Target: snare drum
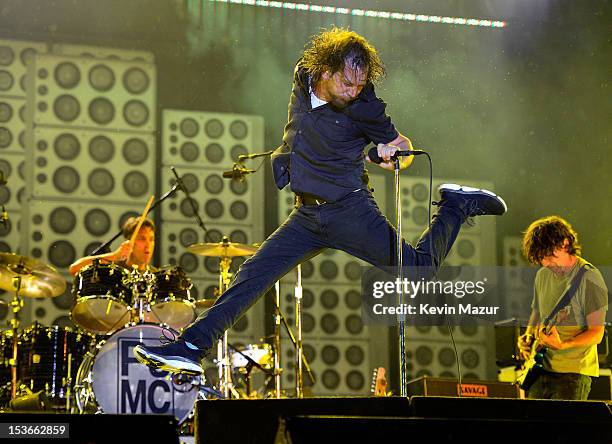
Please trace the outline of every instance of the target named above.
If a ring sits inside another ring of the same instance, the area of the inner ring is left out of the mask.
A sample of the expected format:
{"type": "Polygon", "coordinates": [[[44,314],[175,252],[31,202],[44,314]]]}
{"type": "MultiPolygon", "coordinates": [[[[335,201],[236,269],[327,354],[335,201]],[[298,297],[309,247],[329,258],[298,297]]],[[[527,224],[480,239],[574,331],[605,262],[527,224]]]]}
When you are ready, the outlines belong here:
{"type": "Polygon", "coordinates": [[[168,372],[150,369],[137,361],[133,354],[133,349],[137,344],[158,345],[163,330],[160,326],[148,324],[139,324],[122,329],[97,346],[95,350],[86,357],[78,372],[75,388],[77,405],[81,412],[88,413],[100,410],[104,413],[123,414],[174,414],[180,423],[187,419],[194,406],[199,390],[201,377],[189,377],[180,385],[176,385],[173,379],[168,378],[168,372]]]}
{"type": "Polygon", "coordinates": [[[20,336],[18,375],[20,382],[34,392],[44,390],[52,404],[59,408],[63,408],[66,404],[67,391],[75,381],[77,372],[85,355],[95,342],[95,337],[87,333],[78,332],[69,328],[57,326],[46,327],[36,321],[32,326],[24,330],[20,336]]]}
{"type": "Polygon", "coordinates": [[[176,267],[165,267],[155,272],[155,276],[153,294],[153,298],[150,302],[150,312],[145,313],[145,320],[148,322],[165,324],[177,330],[179,330],[190,324],[196,317],[194,300],[190,294],[190,290],[193,284],[182,269],[183,268],[176,267]]]}
{"type": "Polygon", "coordinates": [[[72,291],[76,299],[71,315],[74,322],[83,328],[97,334],[109,334],[126,325],[130,320],[129,306],[131,301],[131,292],[126,284],[129,280],[129,273],[127,269],[113,263],[94,263],[85,267],[76,275],[72,291]]]}

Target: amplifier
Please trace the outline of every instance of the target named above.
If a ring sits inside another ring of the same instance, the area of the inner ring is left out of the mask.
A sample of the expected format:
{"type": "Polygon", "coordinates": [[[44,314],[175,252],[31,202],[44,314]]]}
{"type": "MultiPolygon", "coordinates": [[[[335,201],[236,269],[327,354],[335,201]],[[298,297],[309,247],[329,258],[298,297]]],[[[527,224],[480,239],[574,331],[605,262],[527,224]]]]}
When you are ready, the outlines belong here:
{"type": "Polygon", "coordinates": [[[509,398],[516,399],[520,398],[520,391],[517,385],[512,383],[493,381],[469,380],[462,380],[461,387],[457,379],[424,376],[412,380],[408,382],[407,390],[409,396],[439,396],[458,397],[460,392],[462,397],[495,398],[509,398]]]}

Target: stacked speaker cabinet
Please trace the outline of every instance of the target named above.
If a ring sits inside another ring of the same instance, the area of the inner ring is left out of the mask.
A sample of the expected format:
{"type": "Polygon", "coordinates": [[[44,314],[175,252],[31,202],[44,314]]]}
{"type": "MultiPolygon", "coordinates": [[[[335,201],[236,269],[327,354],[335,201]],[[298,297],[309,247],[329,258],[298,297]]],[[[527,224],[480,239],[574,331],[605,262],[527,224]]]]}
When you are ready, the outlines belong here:
{"type": "Polygon", "coordinates": [[[530,267],[522,252],[522,237],[518,236],[506,236],[503,240],[503,246],[504,284],[507,313],[507,318],[516,318],[526,325],[533,297],[533,284],[538,267],[530,267]]]}
{"type": "MultiPolygon", "coordinates": [[[[446,325],[439,326],[411,326],[407,328],[406,338],[407,360],[407,373],[409,378],[416,378],[422,376],[457,377],[457,360],[452,345],[450,334],[446,325]]],[[[471,267],[485,266],[493,268],[496,264],[496,251],[495,218],[491,216],[473,218],[472,222],[463,224],[459,235],[443,265],[450,266],[468,266],[462,273],[462,279],[477,279],[478,270],[471,267]]],[[[492,326],[482,326],[461,325],[452,327],[454,338],[457,344],[457,350],[462,376],[466,378],[481,379],[491,378],[494,373],[494,362],[492,326]]],[[[403,217],[403,237],[414,245],[428,224],[429,178],[421,177],[411,177],[406,175],[402,180],[401,196],[403,217]]],[[[471,186],[493,190],[492,183],[449,179],[433,179],[433,200],[438,200],[437,188],[444,183],[465,183],[471,186]]],[[[487,275],[490,284],[498,284],[490,280],[497,277],[487,275]]],[[[433,212],[437,211],[437,207],[433,207],[433,212]]]]}
{"type": "MultiPolygon", "coordinates": [[[[163,110],[163,121],[161,172],[161,188],[168,191],[175,183],[175,177],[170,167],[175,167],[191,197],[191,203],[181,190],[166,202],[161,211],[163,226],[160,239],[161,259],[163,263],[180,265],[195,283],[191,293],[198,299],[219,297],[220,258],[216,257],[201,257],[186,250],[190,245],[203,242],[217,243],[227,236],[231,242],[250,244],[264,241],[263,169],[240,180],[223,178],[222,172],[231,170],[239,155],[263,151],[264,123],[262,116],[179,110],[163,110]],[[194,207],[204,222],[207,232],[200,228],[194,218],[194,207]]],[[[229,342],[236,346],[259,343],[264,333],[264,300],[249,309],[230,331],[229,342]]],[[[246,257],[233,257],[230,272],[235,273],[246,257]]],[[[217,380],[212,370],[208,375],[213,383],[217,380]]],[[[260,165],[260,160],[252,165],[260,165]]]]}
{"type": "MultiPolygon", "coordinates": [[[[66,277],[68,289],[64,295],[48,300],[32,301],[32,318],[46,324],[70,324],[68,315],[73,300],[69,290],[72,277],[68,275],[68,267],[75,260],[91,253],[95,248],[115,234],[127,218],[141,213],[149,197],[156,194],[156,70],[149,53],[141,53],[143,57],[136,57],[133,51],[124,52],[110,48],[90,48],[72,45],[54,45],[52,54],[36,54],[28,66],[27,127],[26,181],[30,200],[27,210],[27,222],[24,227],[26,249],[24,253],[54,267],[66,277]]],[[[118,247],[119,239],[111,248],[118,247]]]]}
{"type": "Polygon", "coordinates": [[[143,51],[122,49],[109,47],[102,47],[74,44],[56,43],[51,45],[50,52],[58,55],[96,59],[103,59],[118,60],[132,62],[142,62],[151,64],[154,63],[154,57],[152,53],[143,51]]]}
{"type": "MultiPolygon", "coordinates": [[[[361,280],[362,268],[368,264],[341,251],[327,250],[316,257],[303,263],[301,267],[303,294],[303,312],[302,321],[305,356],[310,366],[315,379],[314,386],[306,372],[303,377],[305,388],[314,395],[367,395],[370,391],[372,368],[389,365],[387,329],[363,324],[361,312],[361,280]]],[[[296,273],[294,269],[281,280],[281,308],[285,314],[291,327],[295,332],[295,293],[296,273]]],[[[290,392],[295,386],[295,350],[287,334],[283,330],[281,363],[283,370],[282,386],[290,392]]],[[[386,175],[370,174],[370,184],[374,189],[374,195],[382,213],[387,213],[386,201],[389,179],[386,175]]],[[[293,209],[294,195],[288,187],[280,191],[278,212],[280,224],[293,209]]]]}
{"type": "MultiPolygon", "coordinates": [[[[20,227],[24,208],[27,204],[26,175],[26,95],[28,91],[28,83],[27,79],[28,65],[36,55],[47,52],[47,44],[38,42],[7,40],[0,40],[0,179],[7,181],[6,185],[0,185],[0,209],[3,205],[9,215],[9,220],[5,226],[0,223],[0,253],[21,253],[22,233],[20,227]]],[[[8,311],[5,306],[0,312],[0,321],[6,319],[8,311]]],[[[29,315],[27,306],[22,313],[22,318],[27,322],[29,315]]],[[[8,300],[9,296],[5,294],[4,299],[8,300]]],[[[5,293],[0,289],[0,294],[5,293]]]]}

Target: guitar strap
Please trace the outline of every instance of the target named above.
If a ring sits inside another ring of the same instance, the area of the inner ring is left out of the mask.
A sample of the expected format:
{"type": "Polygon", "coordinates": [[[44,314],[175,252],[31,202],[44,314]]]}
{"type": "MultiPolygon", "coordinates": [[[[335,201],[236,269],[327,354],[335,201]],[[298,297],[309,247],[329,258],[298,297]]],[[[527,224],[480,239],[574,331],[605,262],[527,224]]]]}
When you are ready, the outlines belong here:
{"type": "Polygon", "coordinates": [[[593,267],[587,263],[580,267],[580,268],[572,280],[570,287],[566,291],[557,304],[548,316],[544,321],[544,326],[548,326],[560,310],[564,308],[570,301],[576,292],[582,278],[586,272],[587,268],[593,267]]]}

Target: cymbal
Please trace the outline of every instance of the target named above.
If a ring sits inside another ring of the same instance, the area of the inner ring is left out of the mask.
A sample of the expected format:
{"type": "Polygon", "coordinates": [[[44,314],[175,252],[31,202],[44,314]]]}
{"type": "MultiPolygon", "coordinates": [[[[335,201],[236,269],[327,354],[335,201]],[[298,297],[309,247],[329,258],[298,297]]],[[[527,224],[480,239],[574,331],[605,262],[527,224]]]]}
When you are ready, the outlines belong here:
{"type": "Polygon", "coordinates": [[[66,279],[52,267],[32,258],[11,253],[0,253],[0,288],[10,292],[14,292],[13,278],[21,276],[21,287],[18,295],[34,298],[39,298],[54,297],[62,294],[66,288],[66,279]]]}
{"type": "Polygon", "coordinates": [[[205,256],[226,257],[251,256],[257,251],[258,246],[255,246],[246,244],[229,242],[225,236],[223,241],[218,243],[196,243],[187,247],[187,251],[197,255],[205,256]]]}

